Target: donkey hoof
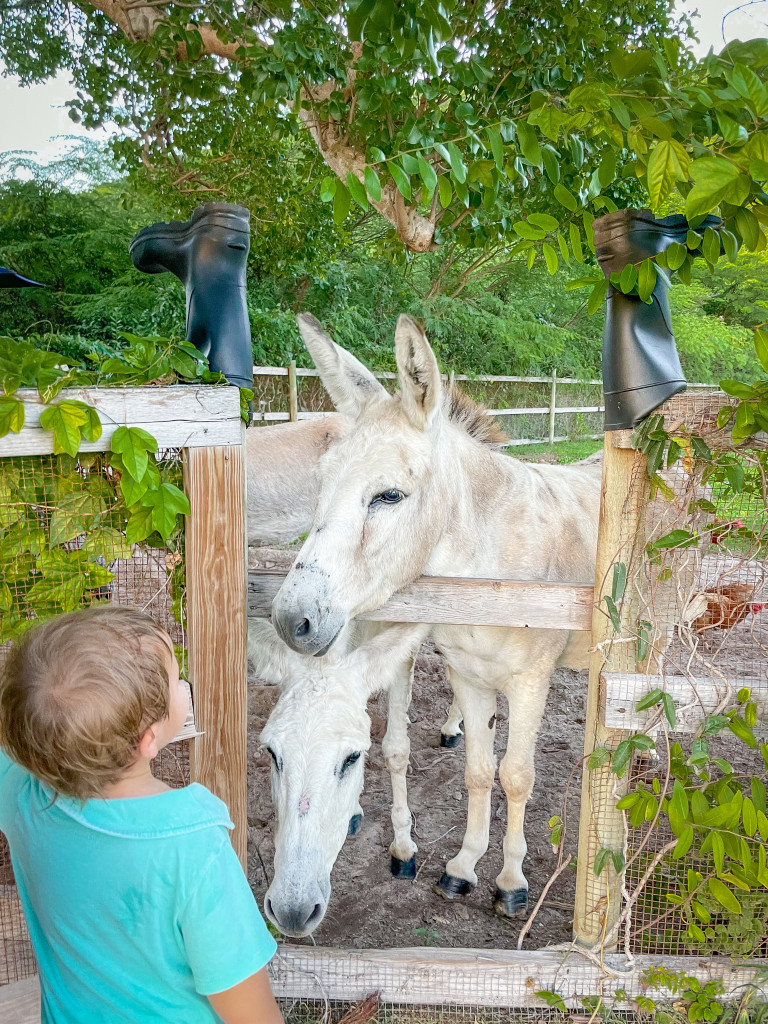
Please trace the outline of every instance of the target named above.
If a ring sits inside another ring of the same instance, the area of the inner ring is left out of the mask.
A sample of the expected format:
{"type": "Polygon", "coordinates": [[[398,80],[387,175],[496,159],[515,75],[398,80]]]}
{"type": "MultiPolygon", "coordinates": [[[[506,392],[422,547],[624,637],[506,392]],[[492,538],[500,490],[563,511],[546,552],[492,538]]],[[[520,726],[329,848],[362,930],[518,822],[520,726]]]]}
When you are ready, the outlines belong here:
{"type": "Polygon", "coordinates": [[[453,735],[448,735],[441,733],[440,736],[440,746],[446,748],[454,748],[458,746],[461,739],[462,734],[460,733],[453,735]]]}
{"type": "Polygon", "coordinates": [[[527,911],[528,895],[528,890],[524,888],[512,890],[504,890],[497,888],[495,893],[493,906],[495,913],[502,917],[513,918],[523,915],[527,911]]]}
{"type": "Polygon", "coordinates": [[[362,827],[363,815],[361,814],[354,814],[349,822],[347,836],[349,837],[357,835],[360,831],[362,827]]]}
{"type": "Polygon", "coordinates": [[[445,898],[451,900],[459,896],[463,896],[468,894],[475,888],[474,884],[465,879],[449,875],[444,872],[441,877],[435,888],[436,892],[445,898]]]}
{"type": "Polygon", "coordinates": [[[415,855],[408,860],[402,860],[391,854],[390,868],[392,876],[396,878],[401,878],[410,879],[415,878],[416,872],[416,868],[415,855]]]}

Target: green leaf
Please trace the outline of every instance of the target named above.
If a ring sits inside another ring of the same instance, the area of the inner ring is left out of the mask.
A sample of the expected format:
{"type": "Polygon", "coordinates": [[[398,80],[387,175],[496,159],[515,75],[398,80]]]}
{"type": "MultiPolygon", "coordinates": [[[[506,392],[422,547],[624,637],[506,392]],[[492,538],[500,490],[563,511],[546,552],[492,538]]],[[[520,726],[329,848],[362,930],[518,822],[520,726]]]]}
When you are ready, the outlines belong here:
{"type": "Polygon", "coordinates": [[[742,914],[742,907],[738,900],[730,889],[718,878],[709,878],[708,885],[711,894],[725,909],[732,913],[738,914],[742,914]]]}
{"type": "Polygon", "coordinates": [[[95,557],[101,557],[108,563],[118,559],[129,559],[132,555],[132,548],[123,534],[114,528],[103,526],[91,531],[85,537],[81,550],[95,557]]]}
{"type": "Polygon", "coordinates": [[[627,565],[621,561],[613,565],[612,574],[612,590],[611,595],[614,603],[618,603],[622,599],[625,590],[627,575],[627,565]]]}
{"type": "Polygon", "coordinates": [[[673,859],[680,859],[687,853],[693,843],[694,835],[694,831],[692,825],[687,825],[678,839],[672,853],[673,859]]]}
{"type": "Polygon", "coordinates": [[[152,508],[152,523],[154,528],[160,535],[167,542],[175,527],[177,514],[189,515],[190,511],[189,501],[182,491],[174,485],[163,481],[158,489],[148,491],[141,500],[142,506],[152,508]]]}
{"type": "Polygon", "coordinates": [[[381,199],[381,184],[377,172],[371,167],[366,167],[364,173],[365,189],[373,202],[379,202],[381,199]]]}
{"type": "Polygon", "coordinates": [[[611,771],[619,777],[623,776],[629,764],[633,749],[631,743],[626,740],[622,740],[619,744],[613,754],[611,765],[611,771]]]}
{"type": "Polygon", "coordinates": [[[574,195],[566,188],[561,184],[557,184],[553,190],[554,198],[563,206],[571,212],[575,212],[578,208],[578,202],[574,195]]]}
{"type": "Polygon", "coordinates": [[[638,294],[644,303],[650,304],[657,279],[657,271],[653,260],[649,258],[645,260],[639,265],[638,272],[638,294]]]}
{"type": "Polygon", "coordinates": [[[351,207],[351,197],[348,189],[340,182],[338,182],[334,197],[333,206],[333,215],[334,221],[337,225],[341,225],[346,218],[351,207]]]}
{"type": "Polygon", "coordinates": [[[751,727],[742,719],[738,717],[730,719],[728,727],[733,734],[743,741],[746,745],[752,749],[757,749],[757,742],[751,727]]]}
{"type": "Polygon", "coordinates": [[[504,165],[503,143],[500,132],[495,128],[489,127],[486,132],[495,164],[498,171],[503,173],[504,165]]]}
{"type": "Polygon", "coordinates": [[[685,529],[675,529],[658,539],[653,543],[653,547],[657,549],[665,549],[694,546],[698,544],[698,536],[685,529]]]}
{"type": "Polygon", "coordinates": [[[674,730],[676,723],[676,712],[673,697],[668,693],[663,693],[661,698],[665,716],[669,725],[670,729],[674,730]]]}
{"type": "MultiPolygon", "coordinates": [[[[350,195],[355,202],[365,211],[369,210],[369,205],[367,194],[365,188],[356,175],[349,172],[346,179],[347,185],[350,195]]],[[[346,212],[339,222],[343,221],[346,212]]]]}
{"type": "Polygon", "coordinates": [[[392,161],[386,164],[399,192],[407,202],[410,202],[412,194],[410,180],[408,176],[396,162],[392,161]]]}
{"type": "Polygon", "coordinates": [[[676,270],[685,263],[688,256],[687,248],[683,243],[673,242],[665,250],[667,265],[670,270],[676,270]]]}
{"type": "Polygon", "coordinates": [[[514,231],[522,238],[530,240],[540,240],[546,237],[546,231],[542,228],[536,226],[528,220],[524,221],[518,221],[513,224],[514,231]]]}
{"type": "Polygon", "coordinates": [[[596,747],[591,753],[587,764],[588,770],[593,770],[604,765],[610,760],[611,754],[610,749],[603,747],[596,747]]]}
{"type": "Polygon", "coordinates": [[[695,160],[690,166],[689,173],[695,184],[686,197],[685,212],[687,219],[693,220],[707,214],[724,201],[739,207],[749,194],[750,179],[739,167],[724,157],[716,156],[708,156],[695,160]]]}
{"type": "Polygon", "coordinates": [[[550,244],[545,242],[542,246],[542,250],[548,271],[550,275],[554,275],[557,271],[558,267],[558,258],[554,249],[550,244]]]}
{"type": "Polygon", "coordinates": [[[595,285],[589,297],[587,305],[587,311],[589,315],[592,315],[602,308],[606,295],[609,283],[607,279],[604,279],[595,285]]]}
{"type": "Polygon", "coordinates": [[[449,142],[446,147],[453,176],[459,184],[465,184],[467,176],[467,169],[460,151],[457,145],[453,142],[449,142]]]}
{"type": "Polygon", "coordinates": [[[757,328],[754,333],[754,346],[757,357],[766,373],[768,373],[768,332],[763,328],[757,328]]]}
{"type": "Polygon", "coordinates": [[[621,632],[621,621],[620,614],[613,599],[609,596],[605,594],[604,599],[607,606],[609,615],[613,628],[617,633],[621,632]]]}
{"type": "Polygon", "coordinates": [[[720,833],[715,831],[711,833],[712,839],[712,847],[713,859],[715,863],[716,871],[718,875],[722,874],[725,854],[724,843],[720,833]]]}
{"type": "Polygon", "coordinates": [[[756,217],[752,211],[742,208],[736,211],[736,227],[743,240],[745,248],[750,251],[754,251],[758,249],[760,244],[761,234],[759,224],[756,217]]]}
{"type": "Polygon", "coordinates": [[[567,1007],[562,997],[553,991],[544,990],[534,992],[535,996],[543,1000],[547,1005],[552,1007],[563,1013],[567,1013],[567,1007]]]}
{"type": "Polygon", "coordinates": [[[570,257],[567,244],[562,234],[558,232],[556,237],[562,258],[568,264],[570,257]]]}
{"type": "Polygon", "coordinates": [[[745,798],[742,804],[742,818],[744,830],[748,836],[753,837],[757,831],[757,813],[754,804],[750,798],[745,798]]]}
{"type": "Polygon", "coordinates": [[[574,258],[578,263],[583,264],[584,260],[579,229],[575,223],[571,222],[569,225],[569,238],[574,258]]]}
{"type": "Polygon", "coordinates": [[[720,239],[718,234],[712,227],[707,227],[705,231],[702,246],[702,253],[709,264],[713,266],[717,263],[720,257],[720,239]]]}
{"type": "Polygon", "coordinates": [[[153,519],[153,508],[140,506],[131,510],[127,523],[126,530],[126,539],[129,544],[139,543],[143,541],[154,532],[153,519]]]}
{"type": "Polygon", "coordinates": [[[527,218],[528,223],[540,228],[547,232],[557,231],[559,224],[557,219],[547,214],[541,213],[531,213],[527,218]]]}
{"type": "Polygon", "coordinates": [[[437,175],[433,167],[423,156],[419,155],[418,162],[419,174],[430,199],[437,185],[437,175]]]}
{"type": "Polygon", "coordinates": [[[636,711],[643,711],[655,706],[660,702],[663,696],[663,691],[659,688],[653,688],[647,695],[637,702],[636,707],[636,711]]]}
{"type": "Polygon", "coordinates": [[[121,457],[124,469],[139,483],[146,473],[148,462],[148,452],[157,452],[158,444],[155,438],[142,428],[120,426],[115,430],[111,440],[111,450],[118,453],[121,457]]]}
{"type": "Polygon", "coordinates": [[[6,396],[0,396],[0,437],[7,435],[10,432],[19,433],[24,425],[25,419],[25,412],[23,403],[17,398],[6,396]]]}
{"type": "Polygon", "coordinates": [[[438,179],[438,189],[440,204],[445,210],[450,204],[453,197],[453,191],[448,174],[441,174],[438,179]]]}
{"type": "Polygon", "coordinates": [[[649,197],[652,209],[657,210],[670,195],[676,183],[687,181],[691,162],[689,155],[678,140],[670,139],[661,141],[651,150],[648,160],[647,175],[649,197]]]}
{"type": "Polygon", "coordinates": [[[524,121],[519,121],[516,126],[517,130],[517,137],[523,157],[531,164],[536,167],[541,168],[542,164],[542,156],[540,147],[535,129],[533,128],[524,121]]]}
{"type": "Polygon", "coordinates": [[[90,418],[83,403],[72,401],[64,401],[46,408],[41,415],[40,424],[43,429],[52,430],[54,435],[53,451],[56,455],[65,452],[74,457],[79,448],[84,428],[88,426],[90,418]]]}

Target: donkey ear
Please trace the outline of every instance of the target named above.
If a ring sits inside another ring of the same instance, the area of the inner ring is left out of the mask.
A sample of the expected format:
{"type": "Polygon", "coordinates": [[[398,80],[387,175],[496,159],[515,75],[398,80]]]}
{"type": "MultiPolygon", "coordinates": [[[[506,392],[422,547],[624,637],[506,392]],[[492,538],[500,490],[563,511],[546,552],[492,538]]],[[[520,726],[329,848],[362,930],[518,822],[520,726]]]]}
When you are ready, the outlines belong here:
{"type": "Polygon", "coordinates": [[[349,668],[358,675],[364,688],[370,695],[389,688],[403,673],[410,673],[413,660],[422,641],[429,632],[429,625],[408,623],[391,626],[358,648],[349,655],[349,668]]]}
{"type": "Polygon", "coordinates": [[[442,388],[440,372],[435,356],[423,332],[409,316],[402,315],[398,318],[395,334],[396,359],[403,407],[411,423],[419,429],[425,430],[433,423],[440,410],[442,399],[442,388]]]}
{"type": "Polygon", "coordinates": [[[268,683],[274,685],[280,685],[290,674],[294,658],[300,657],[288,648],[279,637],[274,628],[266,619],[248,618],[247,656],[257,675],[268,683]]]}
{"type": "Polygon", "coordinates": [[[375,398],[387,397],[386,390],[369,370],[355,357],[335,343],[323,330],[316,318],[310,314],[304,313],[297,317],[302,338],[318,370],[323,383],[338,411],[353,418],[357,417],[366,403],[375,398]]]}

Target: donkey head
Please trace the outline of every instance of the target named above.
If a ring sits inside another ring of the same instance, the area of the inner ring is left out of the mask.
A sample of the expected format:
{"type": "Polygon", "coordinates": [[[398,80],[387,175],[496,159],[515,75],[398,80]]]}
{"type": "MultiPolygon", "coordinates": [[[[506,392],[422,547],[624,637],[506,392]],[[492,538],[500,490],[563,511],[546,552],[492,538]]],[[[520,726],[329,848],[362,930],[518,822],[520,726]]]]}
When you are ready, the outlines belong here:
{"type": "Polygon", "coordinates": [[[347,835],[350,822],[359,809],[365,755],[370,745],[370,721],[365,707],[371,694],[391,684],[399,672],[409,673],[410,661],[422,633],[416,626],[392,627],[352,652],[316,659],[298,655],[286,647],[266,620],[249,621],[249,656],[259,676],[280,686],[280,696],[262,732],[260,741],[272,757],[272,797],[275,814],[274,877],[266,895],[264,907],[267,917],[286,935],[298,937],[310,934],[324,917],[331,893],[330,873],[347,835]]]}
{"type": "Polygon", "coordinates": [[[441,442],[446,419],[439,365],[421,329],[407,315],[398,318],[395,341],[400,393],[391,397],[360,362],[333,342],[311,316],[299,317],[300,331],[336,407],[354,419],[348,433],[319,460],[320,492],[313,527],[273,603],[273,621],[280,636],[297,652],[325,655],[345,625],[355,616],[380,606],[397,590],[421,574],[443,529],[447,511],[445,475],[440,472],[441,442]]]}

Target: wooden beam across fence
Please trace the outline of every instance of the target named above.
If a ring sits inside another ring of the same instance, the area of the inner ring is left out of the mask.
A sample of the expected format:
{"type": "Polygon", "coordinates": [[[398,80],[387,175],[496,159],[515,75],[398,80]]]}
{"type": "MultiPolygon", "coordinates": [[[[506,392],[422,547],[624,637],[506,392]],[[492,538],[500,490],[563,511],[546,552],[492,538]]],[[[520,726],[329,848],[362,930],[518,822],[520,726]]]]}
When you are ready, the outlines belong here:
{"type": "MultiPolygon", "coordinates": [[[[593,586],[586,584],[562,584],[447,577],[422,577],[391,597],[383,606],[358,617],[368,620],[390,622],[422,622],[461,625],[475,625],[582,630],[589,631],[592,622],[593,586]]],[[[248,615],[260,617],[269,617],[272,602],[286,575],[286,571],[250,569],[248,575],[248,615]]]]}

